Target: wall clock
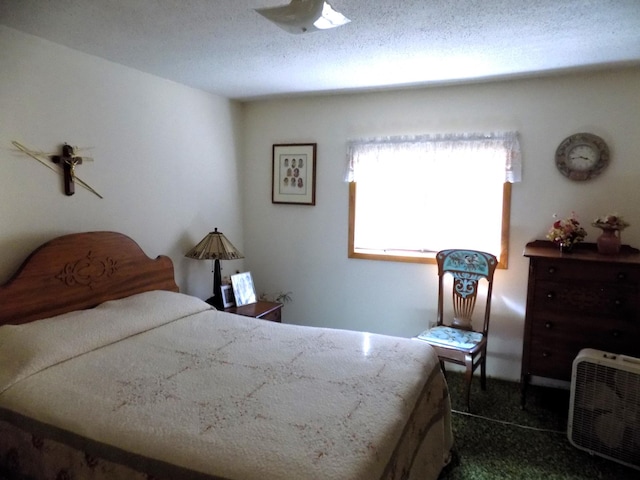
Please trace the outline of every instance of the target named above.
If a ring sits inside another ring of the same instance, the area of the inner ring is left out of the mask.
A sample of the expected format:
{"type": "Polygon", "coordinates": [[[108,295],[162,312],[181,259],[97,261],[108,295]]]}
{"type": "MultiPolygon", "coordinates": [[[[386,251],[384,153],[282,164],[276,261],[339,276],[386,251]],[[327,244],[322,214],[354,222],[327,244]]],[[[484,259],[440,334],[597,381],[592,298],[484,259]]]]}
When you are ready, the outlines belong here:
{"type": "Polygon", "coordinates": [[[577,133],[568,137],[561,142],[556,151],[555,158],[556,166],[560,172],[571,180],[584,181],[598,176],[609,164],[609,148],[603,139],[593,134],[587,133],[577,133]]]}

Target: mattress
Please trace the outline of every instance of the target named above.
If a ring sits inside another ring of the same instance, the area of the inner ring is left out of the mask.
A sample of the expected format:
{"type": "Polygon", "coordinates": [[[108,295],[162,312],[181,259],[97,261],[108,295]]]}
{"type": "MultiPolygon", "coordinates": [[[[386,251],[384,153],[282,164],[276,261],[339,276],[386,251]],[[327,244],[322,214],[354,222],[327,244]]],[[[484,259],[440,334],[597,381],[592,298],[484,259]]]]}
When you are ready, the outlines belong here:
{"type": "Polygon", "coordinates": [[[249,480],[280,479],[347,479],[436,478],[448,459],[452,441],[448,392],[435,352],[421,341],[358,332],[280,324],[217,311],[197,298],[173,292],[152,291],[105,303],[91,310],[78,311],[22,325],[0,326],[0,466],[36,478],[53,478],[62,472],[73,478],[195,478],[249,480]]]}

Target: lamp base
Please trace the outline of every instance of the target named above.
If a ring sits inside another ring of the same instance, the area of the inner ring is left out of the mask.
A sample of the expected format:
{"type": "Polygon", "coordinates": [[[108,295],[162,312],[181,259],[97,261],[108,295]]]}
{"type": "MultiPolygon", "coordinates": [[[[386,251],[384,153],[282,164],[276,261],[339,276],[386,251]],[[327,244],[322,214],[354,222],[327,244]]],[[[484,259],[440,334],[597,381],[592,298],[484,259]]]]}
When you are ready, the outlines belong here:
{"type": "Polygon", "coordinates": [[[216,306],[215,302],[216,298],[217,297],[213,296],[205,300],[205,302],[212,306],[216,306]]]}
{"type": "Polygon", "coordinates": [[[219,310],[224,310],[224,305],[222,297],[221,282],[221,273],[220,260],[216,258],[214,263],[213,290],[213,296],[205,301],[219,310]]]}

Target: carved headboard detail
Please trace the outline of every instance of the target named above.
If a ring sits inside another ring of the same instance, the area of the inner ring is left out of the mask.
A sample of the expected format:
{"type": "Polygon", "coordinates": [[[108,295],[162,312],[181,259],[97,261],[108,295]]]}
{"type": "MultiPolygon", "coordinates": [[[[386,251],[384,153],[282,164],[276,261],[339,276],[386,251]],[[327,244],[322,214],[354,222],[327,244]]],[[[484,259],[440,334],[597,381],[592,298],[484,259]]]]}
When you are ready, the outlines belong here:
{"type": "Polygon", "coordinates": [[[86,257],[75,262],[66,264],[61,272],[55,277],[69,286],[77,285],[84,285],[93,288],[93,285],[107,279],[115,274],[118,269],[117,261],[111,257],[96,258],[90,250],[86,257]]]}
{"type": "Polygon", "coordinates": [[[5,285],[0,286],[0,324],[20,324],[76,310],[91,308],[108,300],[112,300],[151,290],[179,291],[175,282],[173,264],[169,257],[160,256],[155,259],[149,258],[135,241],[125,235],[114,232],[87,232],[58,237],[44,244],[32,252],[15,274],[5,285]]]}

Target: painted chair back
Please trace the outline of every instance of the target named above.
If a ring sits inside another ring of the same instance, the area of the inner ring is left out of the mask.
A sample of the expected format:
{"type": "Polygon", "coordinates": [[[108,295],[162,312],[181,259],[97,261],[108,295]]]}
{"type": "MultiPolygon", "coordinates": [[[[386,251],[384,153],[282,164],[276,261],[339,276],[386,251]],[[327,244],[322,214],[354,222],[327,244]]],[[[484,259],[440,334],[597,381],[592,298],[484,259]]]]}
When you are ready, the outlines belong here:
{"type": "Polygon", "coordinates": [[[485,336],[488,332],[489,324],[493,278],[498,261],[494,255],[481,251],[461,249],[451,249],[438,252],[436,256],[438,268],[439,282],[437,325],[444,325],[444,277],[450,274],[453,278],[452,298],[453,316],[450,326],[465,330],[472,330],[472,317],[478,295],[479,282],[483,279],[487,281],[486,305],[484,315],[482,332],[485,336]]]}

